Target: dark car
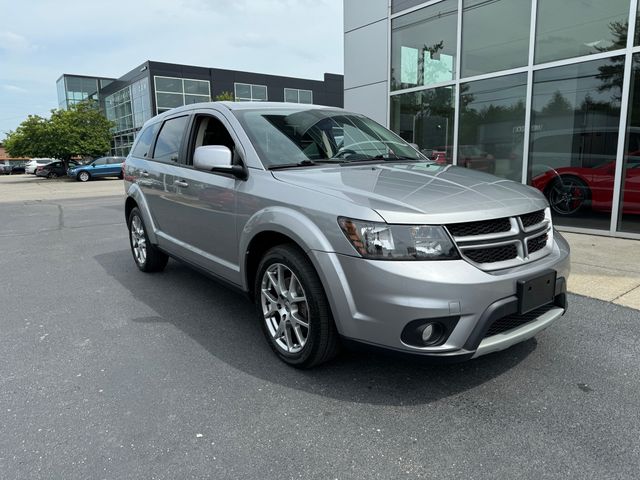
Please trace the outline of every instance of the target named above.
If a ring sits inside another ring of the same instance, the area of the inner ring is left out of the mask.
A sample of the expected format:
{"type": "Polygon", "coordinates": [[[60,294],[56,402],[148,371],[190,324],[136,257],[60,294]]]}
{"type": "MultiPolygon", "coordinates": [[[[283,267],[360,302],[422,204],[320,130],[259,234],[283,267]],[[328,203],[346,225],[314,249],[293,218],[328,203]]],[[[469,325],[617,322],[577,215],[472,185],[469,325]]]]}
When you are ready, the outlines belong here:
{"type": "MultiPolygon", "coordinates": [[[[66,169],[65,164],[61,161],[54,161],[54,162],[44,165],[37,167],[36,172],[36,176],[50,178],[56,178],[61,177],[66,175],[66,169]]],[[[67,163],[69,168],[76,168],[79,164],[75,161],[71,160],[67,163]]]]}
{"type": "Polygon", "coordinates": [[[12,167],[8,160],[0,160],[0,174],[11,174],[12,168],[12,167]]]}
{"type": "Polygon", "coordinates": [[[13,165],[11,169],[11,174],[24,174],[25,172],[25,165],[23,164],[16,164],[18,165],[13,165]]]}

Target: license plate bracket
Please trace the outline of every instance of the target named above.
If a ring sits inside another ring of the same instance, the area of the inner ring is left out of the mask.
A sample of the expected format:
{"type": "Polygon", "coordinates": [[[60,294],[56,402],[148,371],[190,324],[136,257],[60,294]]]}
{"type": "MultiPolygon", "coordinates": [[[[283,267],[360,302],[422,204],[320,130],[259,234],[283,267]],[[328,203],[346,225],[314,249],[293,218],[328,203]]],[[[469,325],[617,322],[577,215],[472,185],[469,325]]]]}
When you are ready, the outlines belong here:
{"type": "Polygon", "coordinates": [[[553,301],[555,296],[555,289],[557,272],[554,270],[548,270],[541,274],[517,281],[518,313],[522,315],[527,313],[553,301]]]}

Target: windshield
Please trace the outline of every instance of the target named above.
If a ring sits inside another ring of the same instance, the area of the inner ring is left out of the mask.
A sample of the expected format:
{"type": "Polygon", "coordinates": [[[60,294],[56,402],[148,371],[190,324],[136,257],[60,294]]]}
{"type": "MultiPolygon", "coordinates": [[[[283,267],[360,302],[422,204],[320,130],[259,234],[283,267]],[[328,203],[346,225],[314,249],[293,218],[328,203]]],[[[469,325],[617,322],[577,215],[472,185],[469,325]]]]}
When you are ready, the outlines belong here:
{"type": "Polygon", "coordinates": [[[297,164],[311,161],[319,163],[401,158],[423,160],[427,159],[398,136],[364,116],[338,111],[315,109],[304,110],[284,109],[238,110],[233,112],[244,128],[266,167],[278,165],[297,164]]]}

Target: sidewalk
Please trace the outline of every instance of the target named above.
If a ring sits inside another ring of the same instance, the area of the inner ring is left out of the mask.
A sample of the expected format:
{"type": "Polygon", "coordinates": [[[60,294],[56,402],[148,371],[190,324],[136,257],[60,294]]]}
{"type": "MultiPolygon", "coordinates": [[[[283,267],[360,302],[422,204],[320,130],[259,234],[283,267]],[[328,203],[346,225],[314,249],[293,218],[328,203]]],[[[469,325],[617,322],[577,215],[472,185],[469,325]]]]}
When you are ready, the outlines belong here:
{"type": "Polygon", "coordinates": [[[571,246],[572,269],[568,284],[568,291],[582,295],[596,298],[640,310],[640,240],[633,240],[569,233],[561,233],[567,239],[571,246]]]}

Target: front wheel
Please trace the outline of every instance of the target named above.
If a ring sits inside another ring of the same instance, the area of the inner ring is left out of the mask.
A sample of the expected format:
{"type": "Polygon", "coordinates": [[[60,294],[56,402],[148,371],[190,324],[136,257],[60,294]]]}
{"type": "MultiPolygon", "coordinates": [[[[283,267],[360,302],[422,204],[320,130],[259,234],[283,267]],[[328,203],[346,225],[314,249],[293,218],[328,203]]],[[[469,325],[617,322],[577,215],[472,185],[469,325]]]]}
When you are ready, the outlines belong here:
{"type": "Polygon", "coordinates": [[[91,177],[89,173],[85,171],[81,171],[77,176],[77,179],[82,182],[86,182],[90,180],[91,177]]]}
{"type": "Polygon", "coordinates": [[[164,269],[168,261],[168,256],[150,242],[147,234],[145,225],[138,207],[132,209],[128,221],[129,234],[130,244],[134,260],[138,268],[144,272],[158,272],[164,269]]]}
{"type": "Polygon", "coordinates": [[[48,175],[48,178],[53,179],[58,178],[58,174],[54,172],[50,172],[48,175]]]}
{"type": "Polygon", "coordinates": [[[336,355],[338,347],[338,336],[324,289],[313,266],[303,252],[291,245],[282,245],[273,248],[266,253],[259,265],[254,290],[258,317],[267,340],[274,351],[284,362],[299,368],[309,368],[329,360],[336,355]]]}
{"type": "Polygon", "coordinates": [[[588,202],[590,198],[590,191],[586,183],[580,179],[572,176],[561,176],[556,179],[549,188],[547,192],[547,196],[552,210],[557,214],[566,216],[574,214],[583,208],[588,202]]]}

